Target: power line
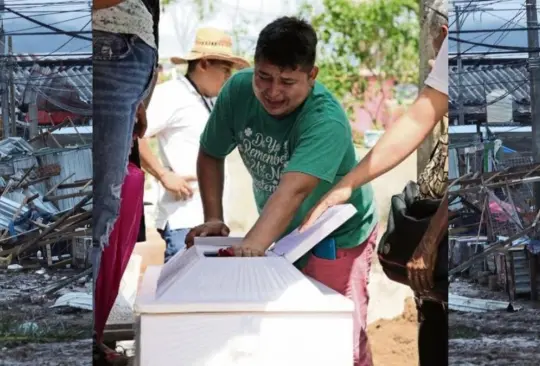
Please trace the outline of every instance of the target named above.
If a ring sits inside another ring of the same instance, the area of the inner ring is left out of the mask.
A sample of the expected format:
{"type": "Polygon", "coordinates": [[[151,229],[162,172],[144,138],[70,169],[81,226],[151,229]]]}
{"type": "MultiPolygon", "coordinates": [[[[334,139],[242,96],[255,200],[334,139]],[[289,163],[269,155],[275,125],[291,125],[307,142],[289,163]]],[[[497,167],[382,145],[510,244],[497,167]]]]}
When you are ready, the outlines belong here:
{"type": "MultiPolygon", "coordinates": [[[[74,18],[66,19],[52,23],[48,24],[51,25],[55,25],[69,22],[89,17],[89,15],[84,15],[82,16],[76,17],[74,18]]],[[[36,26],[32,27],[24,28],[20,29],[10,30],[7,32],[15,32],[13,33],[21,32],[29,30],[38,29],[43,27],[41,26],[36,26]]]]}
{"type": "MultiPolygon", "coordinates": [[[[522,8],[522,11],[518,12],[515,16],[508,20],[502,19],[506,22],[499,28],[502,29],[508,30],[509,25],[513,23],[517,17],[521,15],[520,21],[524,16],[525,14],[522,8]]],[[[466,49],[462,54],[466,54],[467,53],[472,49],[478,46],[474,45],[472,45],[472,46],[466,49]]],[[[498,45],[503,40],[504,36],[503,34],[503,37],[498,37],[500,38],[496,41],[495,41],[494,45],[498,45]]],[[[492,34],[488,34],[479,42],[484,43],[491,35],[492,34]]],[[[473,39],[468,40],[473,42],[473,39]]]]}
{"type": "Polygon", "coordinates": [[[16,0],[12,2],[8,1],[4,1],[4,5],[13,8],[30,8],[54,6],[80,5],[85,5],[90,7],[91,1],[76,0],[70,1],[56,1],[42,2],[40,3],[35,1],[25,2],[22,0],[16,0]]]}
{"type": "Polygon", "coordinates": [[[532,27],[530,28],[526,27],[512,28],[504,29],[500,28],[488,29],[481,29],[467,30],[453,31],[449,31],[449,34],[456,34],[461,33],[465,34],[484,33],[491,33],[506,32],[519,31],[536,30],[540,30],[540,26],[538,27],[532,27]]]}
{"type": "MultiPolygon", "coordinates": [[[[88,9],[80,9],[76,10],[67,10],[49,11],[37,10],[31,11],[33,10],[27,10],[23,12],[25,13],[32,13],[32,17],[33,17],[62,14],[75,13],[85,13],[90,14],[92,10],[88,9]]],[[[12,17],[3,17],[2,19],[3,21],[20,19],[20,17],[18,16],[14,16],[12,17]]]]}
{"type": "MultiPolygon", "coordinates": [[[[90,41],[93,39],[86,37],[80,35],[81,33],[85,34],[82,32],[73,32],[65,31],[61,29],[57,28],[45,23],[27,16],[11,9],[6,7],[5,9],[27,20],[51,30],[58,33],[59,34],[63,34],[75,37],[75,38],[84,39],[90,41]]],[[[92,33],[90,32],[85,32],[88,33],[92,33]]]]}
{"type": "MultiPolygon", "coordinates": [[[[74,38],[72,35],[67,41],[51,52],[47,55],[42,56],[42,58],[45,58],[57,52],[75,39],[74,38]]],[[[81,29],[81,31],[87,27],[91,22],[91,18],[81,29]]]]}
{"type": "Polygon", "coordinates": [[[475,42],[457,38],[458,37],[453,37],[449,36],[449,39],[454,41],[457,42],[462,43],[491,48],[505,50],[524,52],[539,52],[540,48],[532,49],[528,47],[503,46],[499,45],[491,44],[487,44],[479,42],[475,42]]]}
{"type": "Polygon", "coordinates": [[[58,32],[47,32],[43,31],[45,32],[4,32],[3,34],[7,36],[26,36],[49,35],[54,35],[58,36],[63,35],[70,36],[74,36],[77,38],[92,41],[92,39],[87,37],[79,36],[82,34],[92,34],[92,31],[72,31],[64,32],[66,31],[58,32]]]}

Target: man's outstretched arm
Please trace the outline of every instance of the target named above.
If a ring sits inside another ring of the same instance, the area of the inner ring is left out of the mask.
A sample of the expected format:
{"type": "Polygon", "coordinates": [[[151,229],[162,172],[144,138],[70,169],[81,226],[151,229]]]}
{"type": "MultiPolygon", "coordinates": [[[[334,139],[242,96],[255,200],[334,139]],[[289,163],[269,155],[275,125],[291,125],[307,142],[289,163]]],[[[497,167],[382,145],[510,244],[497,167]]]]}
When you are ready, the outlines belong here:
{"type": "Polygon", "coordinates": [[[252,228],[244,238],[243,245],[253,252],[254,255],[262,255],[285,231],[290,224],[301,204],[315,188],[318,184],[320,180],[313,176],[307,174],[296,172],[290,172],[283,175],[277,189],[271,196],[267,202],[260,216],[252,228]]]}

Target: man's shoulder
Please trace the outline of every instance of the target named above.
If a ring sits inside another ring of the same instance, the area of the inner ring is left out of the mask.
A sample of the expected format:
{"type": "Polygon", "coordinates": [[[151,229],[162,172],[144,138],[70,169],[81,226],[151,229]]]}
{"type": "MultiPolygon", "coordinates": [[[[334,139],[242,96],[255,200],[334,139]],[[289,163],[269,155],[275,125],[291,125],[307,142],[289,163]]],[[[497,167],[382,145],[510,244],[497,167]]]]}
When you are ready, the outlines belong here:
{"type": "Polygon", "coordinates": [[[312,124],[315,119],[321,123],[341,124],[347,126],[349,125],[349,120],[343,107],[333,94],[321,83],[317,81],[314,86],[313,89],[306,102],[305,109],[303,114],[312,124]]]}
{"type": "Polygon", "coordinates": [[[251,84],[252,78],[254,73],[253,68],[245,68],[235,72],[234,75],[232,75],[231,79],[233,79],[240,83],[244,83],[249,82],[247,83],[251,84]]]}

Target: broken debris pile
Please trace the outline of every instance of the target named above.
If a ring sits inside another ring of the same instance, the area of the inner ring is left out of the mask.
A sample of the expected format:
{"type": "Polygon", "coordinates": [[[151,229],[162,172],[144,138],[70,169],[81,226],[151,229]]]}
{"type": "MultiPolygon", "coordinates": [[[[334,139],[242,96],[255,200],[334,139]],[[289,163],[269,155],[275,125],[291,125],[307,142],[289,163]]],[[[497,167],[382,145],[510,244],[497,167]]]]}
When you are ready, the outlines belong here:
{"type": "Polygon", "coordinates": [[[540,281],[537,269],[539,262],[540,243],[537,225],[540,217],[540,213],[533,200],[533,184],[540,181],[540,164],[533,163],[532,159],[515,165],[501,159],[492,163],[491,172],[483,174],[479,172],[464,173],[460,177],[450,180],[449,197],[449,231],[450,235],[449,250],[449,276],[463,275],[482,284],[487,285],[493,290],[501,289],[507,292],[512,301],[516,295],[529,295],[533,300],[537,299],[540,281]]]}
{"type": "Polygon", "coordinates": [[[73,263],[84,266],[88,265],[87,254],[91,244],[92,154],[90,146],[78,146],[71,148],[43,148],[38,150],[21,138],[11,137],[0,142],[0,267],[6,267],[16,262],[21,266],[32,265],[60,266],[73,263]]]}

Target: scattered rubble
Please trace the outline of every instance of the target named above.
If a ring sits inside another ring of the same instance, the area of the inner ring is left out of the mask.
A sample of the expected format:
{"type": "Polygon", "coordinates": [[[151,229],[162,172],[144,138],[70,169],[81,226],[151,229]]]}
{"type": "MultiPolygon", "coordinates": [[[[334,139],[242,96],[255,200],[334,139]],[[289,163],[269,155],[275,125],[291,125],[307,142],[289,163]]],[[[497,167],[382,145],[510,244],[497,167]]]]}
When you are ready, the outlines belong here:
{"type": "Polygon", "coordinates": [[[538,224],[540,213],[534,202],[533,183],[540,182],[540,164],[534,164],[531,157],[513,153],[506,157],[491,151],[488,142],[488,146],[451,146],[451,163],[455,178],[450,180],[449,217],[449,273],[450,277],[449,316],[449,365],[474,365],[503,364],[536,365],[540,363],[540,356],[537,351],[540,328],[536,324],[540,314],[538,299],[540,277],[538,272],[540,247],[538,224]]]}
{"type": "Polygon", "coordinates": [[[0,142],[0,268],[7,268],[11,270],[26,269],[43,266],[48,267],[64,267],[74,265],[88,267],[88,257],[87,253],[90,248],[92,184],[92,156],[90,146],[67,148],[47,148],[35,149],[22,138],[12,137],[0,142]]]}
{"type": "Polygon", "coordinates": [[[3,351],[2,365],[35,365],[35,361],[42,354],[45,358],[41,359],[39,365],[62,365],[58,361],[58,354],[55,350],[60,350],[60,354],[70,354],[61,360],[66,365],[86,365],[82,360],[81,353],[91,352],[92,317],[92,311],[75,306],[54,306],[60,299],[77,294],[82,297],[91,297],[92,285],[91,270],[55,269],[47,269],[46,273],[38,274],[34,271],[16,271],[0,270],[0,347],[3,351]],[[84,349],[72,349],[72,344],[84,344],[84,349]]]}
{"type": "Polygon", "coordinates": [[[47,129],[30,141],[17,137],[10,137],[0,141],[0,348],[2,352],[2,365],[36,365],[36,359],[40,365],[86,365],[91,357],[92,319],[92,275],[90,265],[92,207],[92,163],[91,138],[86,140],[81,136],[79,145],[64,146],[62,136],[53,133],[69,123],[77,130],[71,121],[47,129]]]}

